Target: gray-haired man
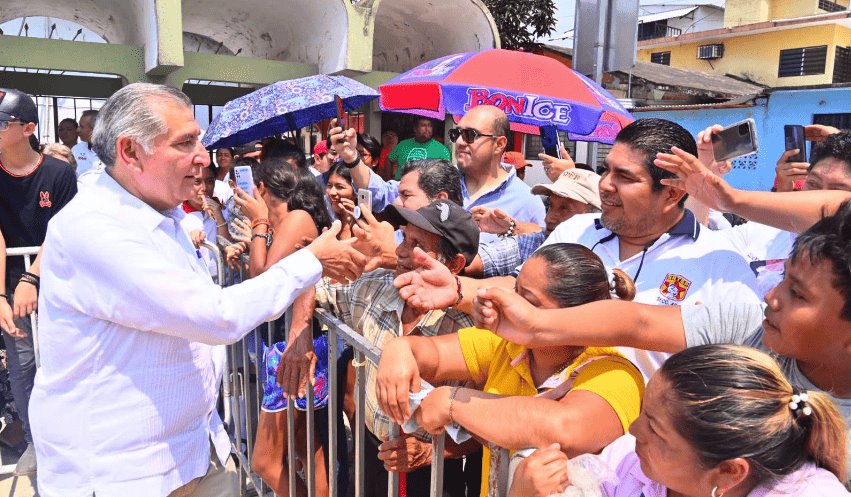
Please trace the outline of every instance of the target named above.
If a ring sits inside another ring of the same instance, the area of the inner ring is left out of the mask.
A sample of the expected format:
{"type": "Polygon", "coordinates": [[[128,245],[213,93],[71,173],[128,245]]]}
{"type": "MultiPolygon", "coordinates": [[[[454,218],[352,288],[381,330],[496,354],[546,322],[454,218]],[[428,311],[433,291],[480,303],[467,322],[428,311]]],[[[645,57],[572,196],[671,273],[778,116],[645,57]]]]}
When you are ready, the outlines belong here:
{"type": "Polygon", "coordinates": [[[43,292],[40,299],[41,363],[31,398],[34,441],[39,460],[39,493],[43,496],[95,495],[102,496],[236,496],[238,479],[229,457],[229,442],[214,407],[218,389],[211,356],[212,345],[232,343],[264,321],[283,312],[301,291],[315,284],[323,273],[342,279],[355,279],[364,260],[352,247],[335,239],[339,224],[308,247],[277,263],[262,275],[224,290],[213,284],[205,266],[178,222],[183,213],[178,204],[192,195],[195,174],[210,163],[188,98],[180,91],[164,86],[136,83],[117,91],[101,110],[91,144],[107,168],[86,182],[86,188],[49,224],[42,264],[43,292]],[[64,422],[55,422],[60,411],[64,422]]]}

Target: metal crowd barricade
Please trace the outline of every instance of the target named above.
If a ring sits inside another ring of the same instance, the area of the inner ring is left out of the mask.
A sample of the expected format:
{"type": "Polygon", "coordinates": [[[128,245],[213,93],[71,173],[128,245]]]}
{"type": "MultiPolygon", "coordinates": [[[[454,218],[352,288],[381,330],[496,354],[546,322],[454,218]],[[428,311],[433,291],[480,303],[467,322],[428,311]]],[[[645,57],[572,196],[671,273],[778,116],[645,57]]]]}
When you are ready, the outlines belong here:
{"type": "MultiPolygon", "coordinates": [[[[9,257],[23,257],[24,263],[24,270],[29,272],[32,262],[31,257],[36,256],[40,250],[40,246],[29,247],[7,248],[6,251],[7,261],[9,257]]],[[[33,312],[30,316],[32,331],[34,348],[34,352],[36,367],[40,367],[40,357],[38,335],[37,316],[37,312],[33,312]]],[[[7,271],[8,269],[8,262],[7,264],[7,271]]]]}
{"type": "MultiPolygon", "coordinates": [[[[229,346],[227,366],[223,374],[222,393],[226,406],[224,420],[231,438],[232,450],[239,464],[241,497],[253,490],[261,496],[274,495],[252,469],[255,429],[255,420],[259,420],[263,388],[260,371],[265,367],[260,342],[261,333],[271,348],[274,336],[273,321],[261,326],[238,342],[229,346]],[[257,351],[255,367],[257,380],[252,388],[249,371],[252,365],[249,355],[251,341],[257,351]],[[244,446],[242,440],[243,432],[246,438],[244,446]]],[[[326,310],[317,308],[314,316],[328,332],[328,396],[328,496],[338,497],[337,464],[339,450],[346,452],[348,447],[337,447],[338,424],[337,413],[341,408],[338,401],[339,388],[346,388],[338,384],[337,345],[340,338],[354,350],[356,415],[353,427],[355,455],[354,482],[354,497],[365,497],[364,467],[366,375],[363,366],[367,361],[377,364],[381,353],[363,337],[326,310]]],[[[305,413],[307,444],[304,479],[309,497],[316,496],[314,459],[315,447],[315,415],[313,390],[306,392],[307,408],[305,413]]],[[[294,402],[287,402],[287,411],[289,495],[296,496],[296,447],[294,402]]],[[[443,489],[444,434],[434,438],[430,491],[432,497],[442,496],[443,489]]],[[[217,247],[205,242],[205,246],[216,254],[219,267],[219,282],[234,282],[233,276],[227,273],[232,270],[226,266],[217,247]]],[[[397,497],[399,490],[399,473],[389,473],[388,478],[388,497],[397,497]]],[[[243,258],[237,273],[243,278],[247,273],[247,259],[243,258]]],[[[391,437],[398,436],[401,427],[394,425],[391,429],[391,437]]],[[[289,331],[291,312],[287,311],[286,327],[289,331]]],[[[229,243],[220,238],[221,246],[229,243]]]]}

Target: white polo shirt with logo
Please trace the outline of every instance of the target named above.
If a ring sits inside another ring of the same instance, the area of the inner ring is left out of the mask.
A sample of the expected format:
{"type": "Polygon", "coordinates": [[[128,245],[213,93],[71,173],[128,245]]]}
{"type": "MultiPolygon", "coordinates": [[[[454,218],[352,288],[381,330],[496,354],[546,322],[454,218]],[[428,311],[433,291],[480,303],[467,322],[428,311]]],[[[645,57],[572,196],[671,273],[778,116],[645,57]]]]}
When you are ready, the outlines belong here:
{"type": "MultiPolygon", "coordinates": [[[[701,226],[690,211],[685,210],[683,219],[644,250],[624,260],[619,258],[619,243],[616,235],[602,225],[599,213],[577,215],[560,224],[544,242],[543,246],[555,243],[576,243],[590,248],[609,269],[619,268],[632,277],[636,286],[635,302],[659,305],[692,305],[698,303],[716,303],[724,301],[759,303],[754,274],[745,260],[729,242],[714,232],[701,226]]],[[[623,347],[621,351],[635,364],[647,379],[661,366],[670,354],[623,347]]]]}
{"type": "Polygon", "coordinates": [[[95,151],[90,148],[90,144],[80,140],[72,149],[72,154],[74,155],[77,165],[76,170],[76,174],[78,178],[83,174],[91,170],[103,169],[103,165],[95,151]]]}

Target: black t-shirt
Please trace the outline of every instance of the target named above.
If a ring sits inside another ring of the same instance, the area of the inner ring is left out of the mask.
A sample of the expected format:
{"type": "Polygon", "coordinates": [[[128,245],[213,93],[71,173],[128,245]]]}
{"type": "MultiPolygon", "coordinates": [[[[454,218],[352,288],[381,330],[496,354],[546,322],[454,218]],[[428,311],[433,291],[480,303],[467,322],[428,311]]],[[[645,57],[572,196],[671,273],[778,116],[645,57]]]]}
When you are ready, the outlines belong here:
{"type": "MultiPolygon", "coordinates": [[[[3,165],[0,157],[0,228],[8,248],[40,246],[44,241],[49,220],[71,200],[77,191],[76,175],[69,164],[49,156],[42,155],[39,164],[33,172],[25,176],[12,175],[3,165]]],[[[6,290],[10,295],[13,291],[24,269],[23,257],[7,257],[6,278],[6,290]]]]}

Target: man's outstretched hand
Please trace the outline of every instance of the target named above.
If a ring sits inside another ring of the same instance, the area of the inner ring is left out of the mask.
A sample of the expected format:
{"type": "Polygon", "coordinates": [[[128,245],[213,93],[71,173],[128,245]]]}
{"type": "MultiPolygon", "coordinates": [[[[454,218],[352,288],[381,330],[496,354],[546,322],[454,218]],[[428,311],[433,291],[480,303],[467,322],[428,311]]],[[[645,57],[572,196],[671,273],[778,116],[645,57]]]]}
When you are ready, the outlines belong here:
{"type": "Polygon", "coordinates": [[[654,165],[673,173],[678,177],[661,179],[661,183],[684,191],[711,209],[723,212],[730,212],[734,202],[734,194],[736,190],[729,185],[726,181],[712,172],[695,156],[676,147],[672,147],[672,154],[659,153],[654,161],[654,165]]]}
{"type": "Polygon", "coordinates": [[[400,296],[411,306],[421,309],[442,309],[452,306],[458,298],[458,291],[456,278],[446,266],[430,256],[417,247],[413,252],[413,261],[417,268],[397,276],[394,281],[394,286],[399,289],[400,296]]]}
{"type": "Polygon", "coordinates": [[[360,276],[366,264],[366,257],[353,247],[356,237],[341,241],[336,238],[341,230],[341,221],[335,221],[330,229],[325,231],[306,247],[318,258],[323,267],[323,275],[338,281],[354,281],[360,276]]]}

